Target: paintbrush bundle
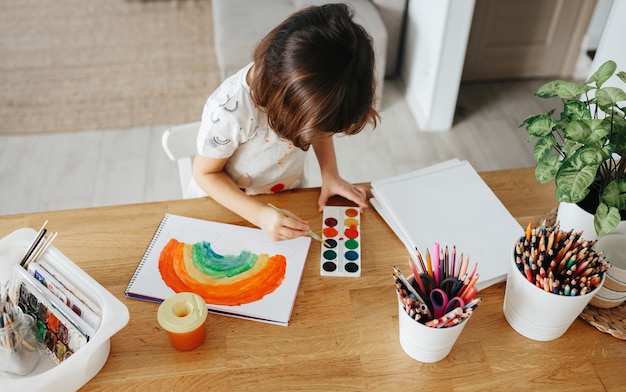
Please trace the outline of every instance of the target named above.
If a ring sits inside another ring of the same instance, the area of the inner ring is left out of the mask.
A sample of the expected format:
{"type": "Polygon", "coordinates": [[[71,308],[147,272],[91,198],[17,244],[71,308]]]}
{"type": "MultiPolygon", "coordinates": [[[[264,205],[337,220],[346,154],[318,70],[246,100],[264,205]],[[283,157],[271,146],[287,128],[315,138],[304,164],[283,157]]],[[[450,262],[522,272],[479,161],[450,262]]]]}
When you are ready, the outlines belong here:
{"type": "Polygon", "coordinates": [[[0,296],[0,372],[4,372],[9,374],[22,375],[28,374],[33,370],[40,360],[42,356],[43,350],[39,341],[36,336],[36,332],[34,319],[30,316],[23,313],[19,306],[15,305],[0,286],[1,295],[0,296]]]}
{"type": "Polygon", "coordinates": [[[20,265],[26,269],[30,263],[39,259],[44,253],[54,240],[58,234],[57,232],[51,232],[48,238],[44,237],[46,236],[48,230],[46,228],[48,221],[46,220],[38,232],[35,238],[31,244],[28,248],[20,262],[20,265]]]}

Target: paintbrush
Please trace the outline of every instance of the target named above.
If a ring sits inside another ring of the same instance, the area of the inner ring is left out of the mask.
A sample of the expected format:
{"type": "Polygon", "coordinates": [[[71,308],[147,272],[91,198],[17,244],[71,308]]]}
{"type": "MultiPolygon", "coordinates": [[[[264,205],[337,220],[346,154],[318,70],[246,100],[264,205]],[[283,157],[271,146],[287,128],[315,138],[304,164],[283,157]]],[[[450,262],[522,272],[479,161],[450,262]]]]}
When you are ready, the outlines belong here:
{"type": "Polygon", "coordinates": [[[41,246],[37,248],[37,250],[33,253],[31,257],[24,262],[23,267],[27,268],[31,261],[38,261],[40,257],[44,254],[47,249],[51,244],[54,240],[58,234],[58,232],[52,232],[50,236],[45,240],[41,246]]]}
{"type": "MultiPolygon", "coordinates": [[[[331,246],[317,234],[310,229],[309,229],[307,233],[310,237],[314,239],[323,243],[326,247],[330,248],[331,246]]],[[[277,207],[270,203],[267,205],[283,216],[287,217],[288,215],[283,211],[277,207]]]]}
{"type": "Polygon", "coordinates": [[[41,228],[35,237],[35,238],[27,250],[22,259],[20,262],[20,266],[24,266],[27,261],[33,254],[36,250],[37,247],[39,246],[47,231],[45,228],[48,222],[47,219],[43,224],[41,228]]]}

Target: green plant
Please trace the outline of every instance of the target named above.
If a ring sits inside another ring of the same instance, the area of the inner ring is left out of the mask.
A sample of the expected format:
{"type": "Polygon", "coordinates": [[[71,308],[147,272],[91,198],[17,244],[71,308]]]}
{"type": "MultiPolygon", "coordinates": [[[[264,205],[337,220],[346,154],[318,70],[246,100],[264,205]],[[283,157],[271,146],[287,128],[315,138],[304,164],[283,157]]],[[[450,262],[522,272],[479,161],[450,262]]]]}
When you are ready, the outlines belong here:
{"type": "Polygon", "coordinates": [[[555,80],[542,85],[535,94],[539,98],[548,98],[557,97],[562,100],[563,108],[559,118],[553,118],[555,108],[546,114],[533,115],[525,119],[519,127],[525,127],[528,133],[528,141],[536,140],[534,148],[534,156],[536,163],[535,176],[540,183],[545,183],[555,178],[556,198],[559,202],[579,203],[591,193],[596,195],[597,207],[594,214],[594,225],[598,235],[610,232],[621,222],[620,211],[626,211],[626,159],[621,159],[626,154],[626,122],[625,115],[626,93],[618,87],[603,87],[604,83],[614,75],[626,84],[626,74],[622,71],[614,74],[617,67],[615,61],[607,61],[583,84],[559,80],[555,80]]]}

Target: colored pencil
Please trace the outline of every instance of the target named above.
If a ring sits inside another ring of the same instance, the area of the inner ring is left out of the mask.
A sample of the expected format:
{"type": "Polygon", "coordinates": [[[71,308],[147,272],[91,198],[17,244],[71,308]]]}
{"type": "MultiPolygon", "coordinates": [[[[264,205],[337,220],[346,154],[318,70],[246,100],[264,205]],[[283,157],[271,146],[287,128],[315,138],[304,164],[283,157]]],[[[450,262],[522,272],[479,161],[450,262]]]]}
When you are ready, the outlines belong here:
{"type": "Polygon", "coordinates": [[[420,291],[421,292],[426,294],[426,290],[423,284],[423,283],[419,277],[420,276],[420,272],[418,271],[417,267],[411,258],[409,258],[409,265],[413,273],[413,275],[420,291]]]}
{"type": "Polygon", "coordinates": [[[421,267],[422,271],[422,273],[427,273],[427,269],[425,264],[421,253],[417,247],[415,247],[416,255],[421,267]]]}
{"type": "Polygon", "coordinates": [[[601,251],[596,251],[594,247],[596,241],[587,241],[582,237],[583,231],[563,231],[558,222],[550,227],[546,227],[545,222],[539,227],[533,229],[530,224],[522,237],[518,239],[514,248],[514,256],[517,267],[527,280],[545,291],[556,294],[570,296],[583,295],[594,289],[600,284],[603,274],[610,268],[601,251]]]}
{"type": "Polygon", "coordinates": [[[427,272],[430,277],[433,277],[433,269],[432,265],[431,258],[428,248],[426,250],[426,256],[427,272]]]}
{"type": "Polygon", "coordinates": [[[441,271],[440,269],[441,267],[440,262],[441,264],[440,255],[440,248],[439,243],[434,243],[433,246],[433,268],[435,284],[439,286],[441,278],[441,271]]]}
{"type": "Polygon", "coordinates": [[[444,250],[436,243],[433,247],[434,263],[431,259],[431,253],[427,247],[426,252],[426,265],[424,265],[420,250],[416,247],[417,258],[421,265],[421,271],[415,259],[409,258],[409,265],[413,274],[414,280],[410,282],[395,265],[393,275],[399,302],[410,317],[421,323],[434,328],[443,328],[456,325],[469,317],[480,301],[475,297],[478,292],[475,285],[480,276],[477,272],[477,264],[474,264],[468,273],[469,255],[464,258],[462,252],[457,263],[456,256],[456,247],[453,247],[451,256],[447,245],[444,250]],[[433,305],[430,300],[431,292],[434,288],[441,288],[449,299],[459,297],[465,306],[454,309],[438,318],[433,318],[434,310],[433,305]],[[437,285],[435,275],[439,278],[440,283],[448,279],[441,287],[437,285]],[[463,276],[459,276],[459,271],[463,271],[463,276]],[[426,284],[429,279],[431,284],[426,284]]]}

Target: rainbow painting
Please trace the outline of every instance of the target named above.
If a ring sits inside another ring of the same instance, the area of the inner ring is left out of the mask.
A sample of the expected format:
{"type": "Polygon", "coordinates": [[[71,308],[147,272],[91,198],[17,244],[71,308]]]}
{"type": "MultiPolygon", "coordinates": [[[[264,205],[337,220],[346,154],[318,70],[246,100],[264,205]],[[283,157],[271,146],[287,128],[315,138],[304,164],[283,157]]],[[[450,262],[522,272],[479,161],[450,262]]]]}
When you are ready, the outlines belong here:
{"type": "Polygon", "coordinates": [[[273,292],[279,287],[284,279],[286,270],[286,258],[282,255],[257,254],[244,250],[236,255],[222,255],[215,252],[208,241],[194,244],[188,244],[171,239],[161,252],[159,259],[159,271],[164,282],[176,292],[193,292],[204,298],[205,302],[213,304],[234,306],[261,300],[264,296],[273,292]]]}
{"type": "Polygon", "coordinates": [[[259,229],[169,214],[165,214],[132,277],[125,291],[127,297],[155,302],[161,302],[173,295],[182,292],[193,292],[203,297],[210,312],[282,325],[287,325],[290,319],[311,241],[309,237],[277,242],[271,240],[259,229]]]}

